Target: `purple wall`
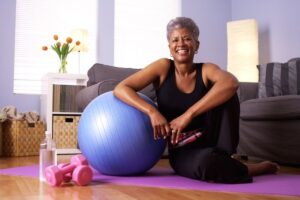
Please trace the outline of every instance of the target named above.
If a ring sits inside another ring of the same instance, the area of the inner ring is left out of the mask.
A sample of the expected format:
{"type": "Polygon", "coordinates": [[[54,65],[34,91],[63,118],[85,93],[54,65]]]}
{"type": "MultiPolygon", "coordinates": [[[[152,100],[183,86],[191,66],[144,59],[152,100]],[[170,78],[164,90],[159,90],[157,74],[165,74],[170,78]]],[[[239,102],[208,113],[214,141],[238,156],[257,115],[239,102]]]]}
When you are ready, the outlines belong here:
{"type": "Polygon", "coordinates": [[[199,27],[200,31],[200,47],[198,55],[196,57],[196,61],[207,62],[212,62],[220,66],[221,68],[226,69],[227,63],[227,45],[226,24],[231,18],[231,8],[230,1],[210,0],[182,0],[182,15],[185,16],[190,17],[195,20],[199,27]]]}
{"type": "Polygon", "coordinates": [[[98,20],[100,25],[102,26],[98,26],[98,41],[99,39],[98,46],[98,55],[97,60],[102,63],[105,64],[113,65],[114,59],[114,1],[112,0],[98,0],[98,20]]]}
{"type": "Polygon", "coordinates": [[[300,57],[300,11],[299,13],[300,4],[300,0],[232,0],[232,20],[236,20],[249,18],[253,18],[257,20],[259,26],[260,52],[260,63],[275,62],[285,62],[291,58],[296,57],[300,57]]]}
{"type": "MultiPolygon", "coordinates": [[[[250,18],[254,18],[258,21],[260,34],[260,63],[275,61],[283,62],[293,57],[300,57],[300,43],[299,39],[300,31],[300,15],[299,11],[300,5],[300,0],[215,0],[182,0],[182,15],[193,18],[200,27],[200,51],[196,57],[196,61],[213,62],[226,70],[227,58],[226,21],[250,18]]],[[[39,111],[40,103],[39,96],[31,95],[19,95],[13,94],[14,43],[15,25],[15,14],[16,0],[0,0],[0,88],[0,108],[9,105],[15,105],[20,113],[34,110],[39,111]]],[[[98,54],[98,61],[107,64],[113,65],[113,34],[114,1],[108,0],[99,0],[99,26],[98,33],[99,39],[98,54]]]]}
{"type": "Polygon", "coordinates": [[[0,0],[0,42],[1,46],[0,51],[0,109],[7,105],[11,105],[16,106],[17,110],[20,112],[35,111],[39,111],[40,107],[40,97],[36,95],[23,95],[13,94],[13,86],[14,60],[15,22],[15,18],[16,0],[0,0]]]}

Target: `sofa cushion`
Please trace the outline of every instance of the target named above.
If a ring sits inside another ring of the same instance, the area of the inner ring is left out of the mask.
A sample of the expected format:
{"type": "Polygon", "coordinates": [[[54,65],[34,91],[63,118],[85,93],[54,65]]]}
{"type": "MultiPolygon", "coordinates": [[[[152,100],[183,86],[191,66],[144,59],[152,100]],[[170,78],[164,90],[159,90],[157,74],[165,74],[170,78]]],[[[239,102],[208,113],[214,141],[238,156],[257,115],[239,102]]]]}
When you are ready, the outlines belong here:
{"type": "Polygon", "coordinates": [[[296,119],[300,119],[300,96],[298,95],[287,95],[285,96],[280,96],[265,98],[261,98],[248,100],[241,103],[241,111],[240,115],[241,119],[246,120],[275,120],[296,119]]]}
{"type": "Polygon", "coordinates": [[[270,63],[266,64],[258,65],[259,73],[259,80],[258,97],[261,98],[276,96],[287,95],[300,94],[300,59],[295,58],[291,60],[286,63],[270,63]]]}
{"type": "Polygon", "coordinates": [[[87,83],[87,86],[90,86],[98,83],[105,80],[113,80],[120,81],[124,79],[130,75],[138,71],[140,69],[126,68],[116,67],[108,65],[96,63],[89,69],[87,74],[89,79],[87,83]]]}

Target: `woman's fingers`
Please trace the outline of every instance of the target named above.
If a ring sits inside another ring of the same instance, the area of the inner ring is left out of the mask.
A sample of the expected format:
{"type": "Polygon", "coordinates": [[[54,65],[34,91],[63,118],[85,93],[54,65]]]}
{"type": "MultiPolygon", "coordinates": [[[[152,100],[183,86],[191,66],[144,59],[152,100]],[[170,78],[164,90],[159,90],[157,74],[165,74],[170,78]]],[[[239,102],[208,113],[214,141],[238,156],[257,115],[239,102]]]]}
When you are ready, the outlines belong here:
{"type": "Polygon", "coordinates": [[[166,125],[162,125],[161,130],[161,135],[165,140],[170,134],[171,136],[171,129],[168,124],[164,124],[166,125]]]}
{"type": "Polygon", "coordinates": [[[176,135],[175,144],[177,144],[178,143],[181,132],[179,130],[176,135]]]}
{"type": "Polygon", "coordinates": [[[173,129],[171,131],[171,142],[173,145],[175,141],[176,131],[177,130],[173,129]]]}
{"type": "Polygon", "coordinates": [[[161,138],[162,136],[165,140],[166,136],[166,131],[164,126],[161,126],[160,128],[161,134],[161,138]]]}
{"type": "Polygon", "coordinates": [[[153,128],[153,132],[154,138],[156,141],[159,137],[158,138],[159,134],[158,136],[159,132],[157,126],[156,126],[154,127],[153,128]]]}
{"type": "Polygon", "coordinates": [[[171,142],[173,144],[177,144],[178,142],[179,137],[180,133],[180,131],[176,129],[172,129],[171,142]]]}
{"type": "Polygon", "coordinates": [[[170,128],[168,123],[166,119],[158,112],[155,112],[148,116],[150,116],[151,122],[153,129],[154,139],[160,139],[158,138],[163,137],[165,139],[170,133],[170,128]]]}
{"type": "Polygon", "coordinates": [[[171,129],[169,125],[168,124],[166,125],[165,126],[166,135],[165,136],[167,137],[171,135],[172,133],[171,134],[171,129]]]}
{"type": "Polygon", "coordinates": [[[168,124],[167,126],[165,125],[158,125],[153,128],[154,132],[154,139],[160,139],[162,136],[165,140],[168,136],[170,131],[170,127],[169,129],[168,124]]]}

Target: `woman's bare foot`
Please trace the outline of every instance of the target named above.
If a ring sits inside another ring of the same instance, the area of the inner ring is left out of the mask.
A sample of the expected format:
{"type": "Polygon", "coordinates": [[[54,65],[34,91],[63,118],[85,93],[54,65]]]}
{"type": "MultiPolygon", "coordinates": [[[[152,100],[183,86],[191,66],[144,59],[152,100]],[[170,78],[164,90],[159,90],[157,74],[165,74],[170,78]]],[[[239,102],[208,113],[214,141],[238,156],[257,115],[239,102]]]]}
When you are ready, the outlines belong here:
{"type": "Polygon", "coordinates": [[[246,165],[248,168],[248,172],[250,176],[256,176],[266,174],[273,174],[278,172],[279,168],[280,168],[278,164],[270,161],[263,161],[263,162],[251,164],[246,164],[246,165]]]}

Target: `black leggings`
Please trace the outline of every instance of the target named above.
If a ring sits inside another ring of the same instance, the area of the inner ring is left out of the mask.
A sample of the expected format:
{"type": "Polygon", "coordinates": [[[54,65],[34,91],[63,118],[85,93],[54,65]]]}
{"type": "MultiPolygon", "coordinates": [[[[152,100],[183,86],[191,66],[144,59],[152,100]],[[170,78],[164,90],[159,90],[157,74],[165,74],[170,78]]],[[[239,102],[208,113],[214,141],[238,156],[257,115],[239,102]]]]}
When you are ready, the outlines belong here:
{"type": "Polygon", "coordinates": [[[236,152],[239,139],[239,119],[240,109],[237,95],[234,95],[230,100],[208,112],[206,116],[206,127],[203,136],[196,141],[186,146],[174,149],[169,149],[169,158],[170,164],[176,173],[179,175],[194,179],[224,183],[247,183],[252,182],[252,177],[249,176],[247,167],[242,163],[232,158],[231,155],[236,152]]]}

